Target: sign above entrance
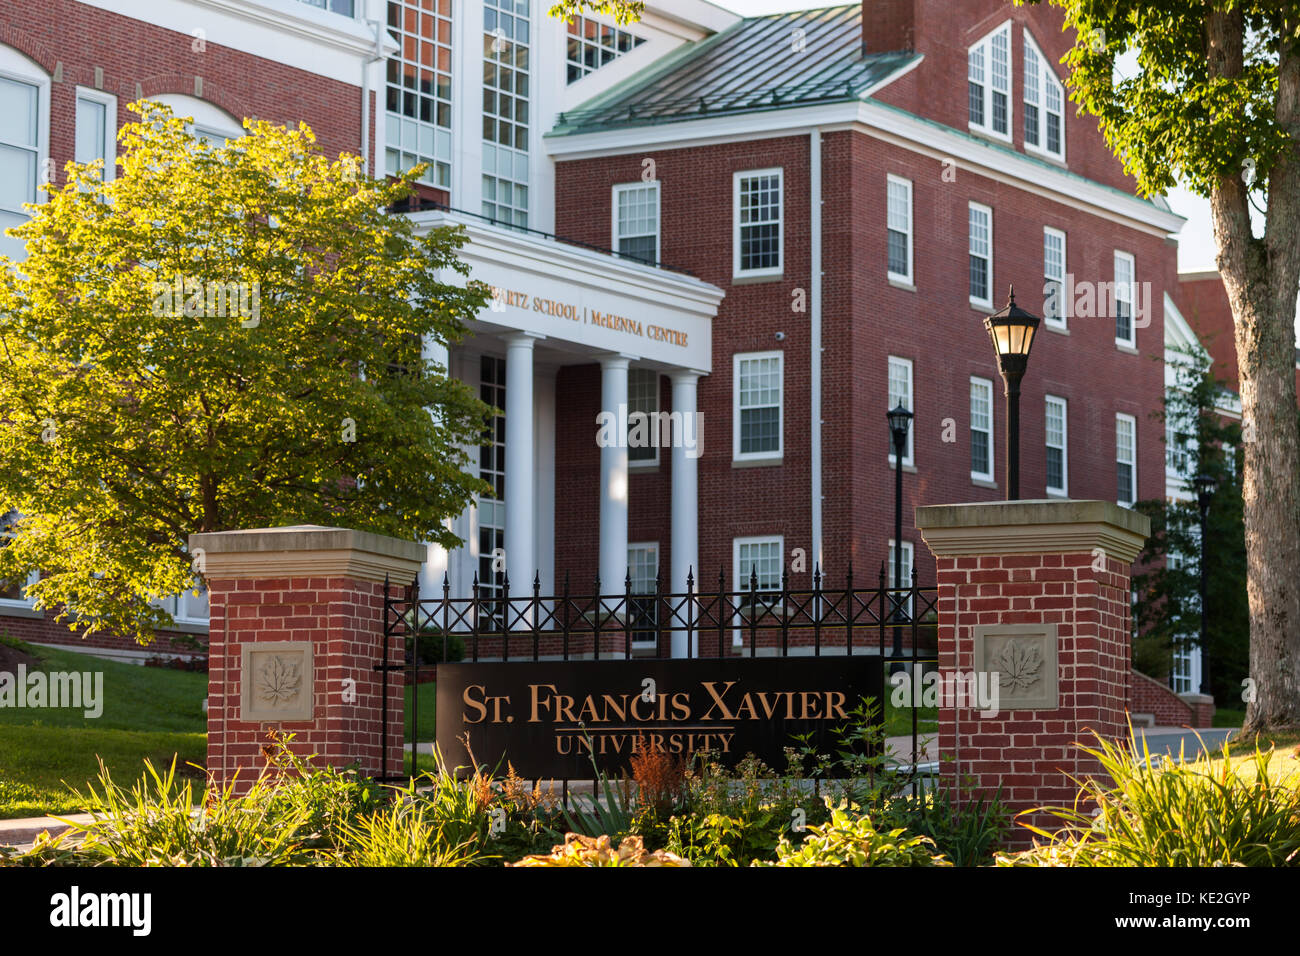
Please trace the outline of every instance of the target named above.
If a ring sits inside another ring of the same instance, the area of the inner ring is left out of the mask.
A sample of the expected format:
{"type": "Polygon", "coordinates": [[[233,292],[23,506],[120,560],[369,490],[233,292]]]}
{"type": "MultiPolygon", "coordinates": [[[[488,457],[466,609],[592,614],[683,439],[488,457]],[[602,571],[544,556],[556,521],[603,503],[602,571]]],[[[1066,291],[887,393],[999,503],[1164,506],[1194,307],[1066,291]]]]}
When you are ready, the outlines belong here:
{"type": "MultiPolygon", "coordinates": [[[[457,254],[470,268],[470,278],[484,282],[492,289],[492,301],[475,319],[484,325],[542,336],[554,343],[573,342],[581,352],[625,354],[636,359],[707,374],[712,370],[711,325],[724,294],[721,289],[686,274],[653,267],[628,259],[497,225],[489,225],[446,211],[411,214],[420,226],[462,225],[469,239],[457,254]]],[[[464,282],[461,276],[448,274],[449,281],[464,282]]]]}
{"type": "Polygon", "coordinates": [[[599,327],[684,348],[688,346],[689,332],[643,322],[637,319],[608,312],[597,311],[574,303],[532,295],[520,290],[509,290],[493,286],[490,308],[494,312],[502,312],[508,309],[519,309],[599,327]]]}

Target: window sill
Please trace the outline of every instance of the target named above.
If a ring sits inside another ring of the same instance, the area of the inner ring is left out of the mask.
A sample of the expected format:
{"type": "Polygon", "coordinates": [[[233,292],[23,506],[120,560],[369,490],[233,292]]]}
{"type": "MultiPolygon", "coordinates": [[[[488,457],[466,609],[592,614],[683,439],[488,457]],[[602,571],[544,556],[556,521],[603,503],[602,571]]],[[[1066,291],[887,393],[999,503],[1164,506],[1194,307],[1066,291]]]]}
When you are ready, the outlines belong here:
{"type": "Polygon", "coordinates": [[[1063,155],[1058,155],[1046,150],[1026,144],[1023,151],[1028,156],[1042,160],[1058,167],[1064,170],[1068,170],[1068,166],[1063,155]]]}
{"type": "Polygon", "coordinates": [[[659,472],[660,468],[660,462],[657,460],[654,461],[636,462],[629,461],[628,466],[629,473],[638,474],[655,474],[659,472]]]}
{"type": "Polygon", "coordinates": [[[779,466],[783,464],[783,455],[774,457],[746,459],[733,459],[732,464],[733,469],[739,469],[774,466],[779,466]]]}
{"type": "Polygon", "coordinates": [[[783,270],[781,272],[760,274],[734,274],[731,281],[731,285],[759,284],[762,283],[779,282],[784,279],[783,270]]]}
{"type": "Polygon", "coordinates": [[[1122,342],[1116,341],[1115,346],[1117,351],[1127,354],[1136,355],[1141,355],[1140,351],[1135,347],[1122,342]]]}
{"type": "Polygon", "coordinates": [[[6,617],[32,619],[43,619],[45,615],[43,611],[19,604],[14,604],[0,603],[0,617],[6,617]]]}
{"type": "Polygon", "coordinates": [[[982,302],[971,297],[969,300],[970,307],[984,316],[986,316],[994,311],[994,306],[991,300],[986,302],[982,302]]]}
{"type": "Polygon", "coordinates": [[[977,126],[968,122],[968,132],[972,135],[981,139],[1000,145],[1013,145],[1013,139],[1010,133],[1011,125],[1011,119],[1008,115],[1008,133],[1002,134],[993,131],[987,127],[977,126]]]}
{"type": "Polygon", "coordinates": [[[999,486],[997,482],[993,480],[978,478],[971,476],[971,485],[992,490],[998,490],[999,486]]]}
{"type": "Polygon", "coordinates": [[[1071,334],[1068,327],[1061,325],[1055,325],[1044,321],[1040,326],[1047,331],[1066,336],[1071,334]]]}
{"type": "Polygon", "coordinates": [[[887,277],[890,286],[911,292],[916,292],[917,288],[915,284],[906,280],[891,275],[887,277]]]}
{"type": "Polygon", "coordinates": [[[157,630],[161,633],[181,633],[207,635],[209,634],[209,623],[190,622],[182,621],[175,621],[172,625],[157,630]]]}
{"type": "MultiPolygon", "coordinates": [[[[905,463],[903,465],[903,473],[916,474],[918,469],[912,464],[905,463]]],[[[888,463],[890,470],[895,470],[895,462],[891,459],[888,463]]]]}
{"type": "Polygon", "coordinates": [[[1069,500],[1068,490],[1062,491],[1047,489],[1045,492],[1047,498],[1057,500],[1069,500]]]}

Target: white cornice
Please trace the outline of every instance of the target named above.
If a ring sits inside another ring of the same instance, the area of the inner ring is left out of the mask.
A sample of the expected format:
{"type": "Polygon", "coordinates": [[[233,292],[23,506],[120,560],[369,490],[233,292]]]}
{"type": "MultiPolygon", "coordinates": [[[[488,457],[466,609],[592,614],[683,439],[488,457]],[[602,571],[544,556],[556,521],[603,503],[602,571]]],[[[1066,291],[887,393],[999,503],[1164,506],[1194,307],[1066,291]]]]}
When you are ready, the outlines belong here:
{"type": "Polygon", "coordinates": [[[693,148],[730,142],[800,135],[819,128],[823,133],[841,129],[851,129],[937,160],[952,159],[960,169],[1007,184],[1102,218],[1160,237],[1178,233],[1186,219],[1140,199],[950,129],[871,100],[818,105],[577,134],[545,137],[547,151],[559,161],[669,149],[693,148]]]}

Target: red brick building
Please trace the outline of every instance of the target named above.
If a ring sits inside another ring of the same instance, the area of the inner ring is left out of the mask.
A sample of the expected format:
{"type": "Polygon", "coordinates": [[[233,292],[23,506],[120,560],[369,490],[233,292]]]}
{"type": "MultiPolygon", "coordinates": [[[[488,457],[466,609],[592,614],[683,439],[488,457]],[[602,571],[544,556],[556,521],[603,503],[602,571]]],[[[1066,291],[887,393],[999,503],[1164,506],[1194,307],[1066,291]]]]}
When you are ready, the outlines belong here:
{"type": "MultiPolygon", "coordinates": [[[[205,135],[237,136],[242,116],[311,124],[326,152],[364,150],[376,171],[429,163],[421,225],[465,224],[465,260],[498,294],[464,343],[431,352],[503,412],[477,466],[495,491],[450,523],[466,544],[450,554],[430,545],[421,589],[500,594],[504,567],[517,595],[536,575],[543,594],[602,577],[602,590],[684,588],[689,568],[701,588],[758,575],[761,587],[775,586],[785,566],[799,588],[820,565],[830,584],[874,583],[891,550],[894,476],[884,412],[900,402],[916,413],[904,467],[904,565],[929,584],[935,566],[912,526],[915,506],[1005,497],[1003,388],[982,318],[1003,306],[1013,283],[1021,306],[1049,317],[1038,333],[1021,397],[1021,496],[1139,500],[1164,494],[1162,432],[1149,418],[1164,390],[1164,309],[1176,286],[1176,217],[1163,202],[1139,200],[1091,120],[1074,115],[1059,62],[1068,46],[1059,11],[990,0],[883,0],[748,20],[699,0],[651,1],[641,22],[622,26],[591,16],[565,25],[528,0],[423,0],[173,0],[142,6],[121,0],[19,0],[0,28],[0,73],[35,98],[32,142],[4,144],[27,150],[36,169],[112,148],[110,132],[139,95],[168,101],[205,135]],[[600,413],[625,410],[697,422],[673,448],[601,439],[600,413]]],[[[21,598],[0,602],[0,626],[19,621],[21,598]]],[[[0,216],[26,215],[6,197],[0,216]]],[[[204,612],[178,615],[200,631],[204,612]]]]}

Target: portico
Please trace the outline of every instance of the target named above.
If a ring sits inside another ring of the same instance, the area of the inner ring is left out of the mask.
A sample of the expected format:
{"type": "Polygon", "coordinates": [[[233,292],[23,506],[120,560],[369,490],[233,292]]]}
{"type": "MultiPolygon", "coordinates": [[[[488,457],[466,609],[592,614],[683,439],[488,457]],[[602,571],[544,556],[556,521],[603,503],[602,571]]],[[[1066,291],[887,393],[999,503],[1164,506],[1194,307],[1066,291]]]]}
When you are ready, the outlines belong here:
{"type": "MultiPolygon", "coordinates": [[[[496,489],[449,524],[466,545],[449,552],[431,543],[419,577],[422,595],[441,595],[445,574],[453,596],[469,596],[477,577],[483,595],[501,597],[507,575],[510,595],[532,595],[535,577],[542,595],[555,593],[565,568],[556,568],[556,511],[588,506],[557,498],[556,470],[570,463],[557,460],[557,408],[574,397],[557,391],[557,375],[570,365],[599,367],[599,409],[624,422],[637,400],[631,382],[657,397],[661,375],[669,378],[672,404],[671,453],[660,448],[655,460],[671,472],[670,566],[657,569],[665,589],[684,590],[689,569],[698,570],[698,486],[695,424],[697,381],[712,370],[711,324],[724,293],[689,275],[492,224],[447,210],[410,214],[420,230],[463,224],[470,238],[459,254],[475,278],[493,287],[492,305],[469,324],[472,334],[451,349],[430,349],[427,354],[446,366],[450,375],[477,387],[481,398],[505,412],[493,425],[490,445],[470,450],[479,474],[496,489]]],[[[589,439],[566,433],[566,445],[589,440],[599,465],[599,575],[603,594],[623,593],[629,570],[629,503],[633,462],[627,434],[605,442],[593,417],[589,439]]]]}

